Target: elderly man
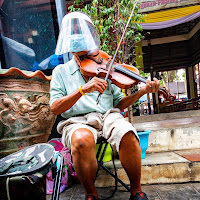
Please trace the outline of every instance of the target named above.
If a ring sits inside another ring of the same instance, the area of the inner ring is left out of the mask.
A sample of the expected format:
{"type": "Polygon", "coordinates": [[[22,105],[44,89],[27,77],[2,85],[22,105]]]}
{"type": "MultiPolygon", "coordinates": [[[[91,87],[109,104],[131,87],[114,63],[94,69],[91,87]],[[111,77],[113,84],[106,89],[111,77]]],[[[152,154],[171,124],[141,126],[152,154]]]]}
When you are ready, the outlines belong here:
{"type": "Polygon", "coordinates": [[[147,81],[146,85],[140,89],[137,93],[125,97],[121,91],[116,85],[112,84],[110,80],[106,81],[100,77],[87,77],[81,74],[79,66],[82,59],[93,51],[98,49],[100,43],[99,38],[94,29],[93,23],[87,15],[80,12],[73,12],[66,15],[63,19],[55,54],[60,55],[68,52],[72,52],[73,56],[72,60],[64,64],[57,66],[53,71],[50,90],[51,97],[50,102],[52,112],[56,115],[61,114],[64,119],[58,125],[57,130],[62,136],[62,140],[63,144],[71,149],[74,167],[83,186],[85,191],[85,200],[94,200],[98,199],[98,195],[94,185],[97,168],[97,162],[95,154],[95,144],[98,137],[102,136],[107,139],[110,144],[119,152],[119,156],[121,163],[125,170],[130,180],[131,192],[130,200],[148,200],[146,194],[142,192],[140,181],[141,175],[141,151],[137,132],[133,126],[123,118],[120,112],[136,101],[145,94],[158,91],[160,82],[156,79],[153,81],[147,81]],[[96,104],[96,100],[99,93],[102,93],[99,105],[96,104]]]}

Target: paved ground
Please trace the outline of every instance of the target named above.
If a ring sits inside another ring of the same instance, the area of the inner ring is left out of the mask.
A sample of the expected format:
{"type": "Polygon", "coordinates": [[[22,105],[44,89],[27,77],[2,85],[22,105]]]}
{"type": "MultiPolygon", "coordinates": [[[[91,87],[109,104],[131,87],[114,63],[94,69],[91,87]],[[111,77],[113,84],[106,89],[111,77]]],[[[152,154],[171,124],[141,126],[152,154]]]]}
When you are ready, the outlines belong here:
{"type": "MultiPolygon", "coordinates": [[[[148,185],[144,185],[142,186],[143,190],[148,196],[149,200],[200,200],[200,182],[196,183],[192,183],[174,184],[168,184],[148,185]]],[[[84,200],[84,192],[82,187],[80,184],[76,184],[62,193],[60,195],[60,200],[84,200]]],[[[114,200],[128,200],[129,198],[129,193],[123,188],[125,187],[118,187],[118,189],[114,196],[109,199],[114,200]]],[[[110,188],[98,188],[98,192],[100,196],[104,196],[105,197],[110,195],[114,188],[112,187],[108,187],[110,188]]],[[[51,200],[51,195],[47,195],[47,200],[51,200]]]]}

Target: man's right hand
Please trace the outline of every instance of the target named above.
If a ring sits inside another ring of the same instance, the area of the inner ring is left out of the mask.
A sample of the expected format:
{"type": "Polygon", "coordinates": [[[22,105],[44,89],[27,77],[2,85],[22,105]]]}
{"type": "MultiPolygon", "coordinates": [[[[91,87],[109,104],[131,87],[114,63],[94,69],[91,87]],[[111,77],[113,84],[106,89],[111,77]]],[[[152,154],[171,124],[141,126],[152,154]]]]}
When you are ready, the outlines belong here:
{"type": "MultiPolygon", "coordinates": [[[[82,94],[81,94],[79,89],[78,89],[73,92],[67,95],[68,96],[63,96],[55,100],[51,106],[51,111],[56,115],[58,115],[68,110],[81,98],[82,94]]],[[[107,82],[103,79],[96,77],[94,77],[84,85],[83,84],[82,88],[81,88],[84,93],[90,93],[94,91],[98,91],[100,93],[104,93],[105,90],[107,86],[107,82]]]]}
{"type": "Polygon", "coordinates": [[[103,94],[106,89],[107,85],[107,82],[103,79],[96,77],[94,77],[84,85],[82,87],[82,91],[85,93],[90,93],[94,91],[98,91],[99,93],[103,94]]]}

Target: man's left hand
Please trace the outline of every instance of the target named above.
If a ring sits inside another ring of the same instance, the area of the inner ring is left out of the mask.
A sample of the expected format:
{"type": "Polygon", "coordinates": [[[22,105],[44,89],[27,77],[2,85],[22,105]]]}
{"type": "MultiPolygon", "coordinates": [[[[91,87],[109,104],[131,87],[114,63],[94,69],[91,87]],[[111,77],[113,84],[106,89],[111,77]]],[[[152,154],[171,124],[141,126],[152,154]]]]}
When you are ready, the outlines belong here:
{"type": "Polygon", "coordinates": [[[146,85],[140,89],[144,91],[144,93],[153,93],[158,92],[160,84],[160,82],[157,78],[153,78],[153,81],[148,80],[146,81],[146,85]]]}

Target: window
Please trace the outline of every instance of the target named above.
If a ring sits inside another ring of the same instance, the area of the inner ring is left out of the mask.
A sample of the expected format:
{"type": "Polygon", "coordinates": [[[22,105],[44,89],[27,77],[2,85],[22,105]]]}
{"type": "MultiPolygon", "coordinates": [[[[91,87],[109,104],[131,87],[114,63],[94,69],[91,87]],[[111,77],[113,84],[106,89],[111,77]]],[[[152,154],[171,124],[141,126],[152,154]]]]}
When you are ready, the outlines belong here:
{"type": "Polygon", "coordinates": [[[1,63],[1,68],[5,68],[16,67],[20,69],[25,70],[34,71],[40,69],[45,69],[47,66],[50,58],[54,53],[56,45],[56,36],[55,36],[58,31],[56,19],[55,3],[51,0],[39,0],[41,1],[23,0],[20,1],[16,0],[10,0],[8,1],[0,0],[0,30],[1,38],[0,45],[1,57],[0,55],[1,63]],[[2,57],[2,51],[4,54],[2,57]]]}

